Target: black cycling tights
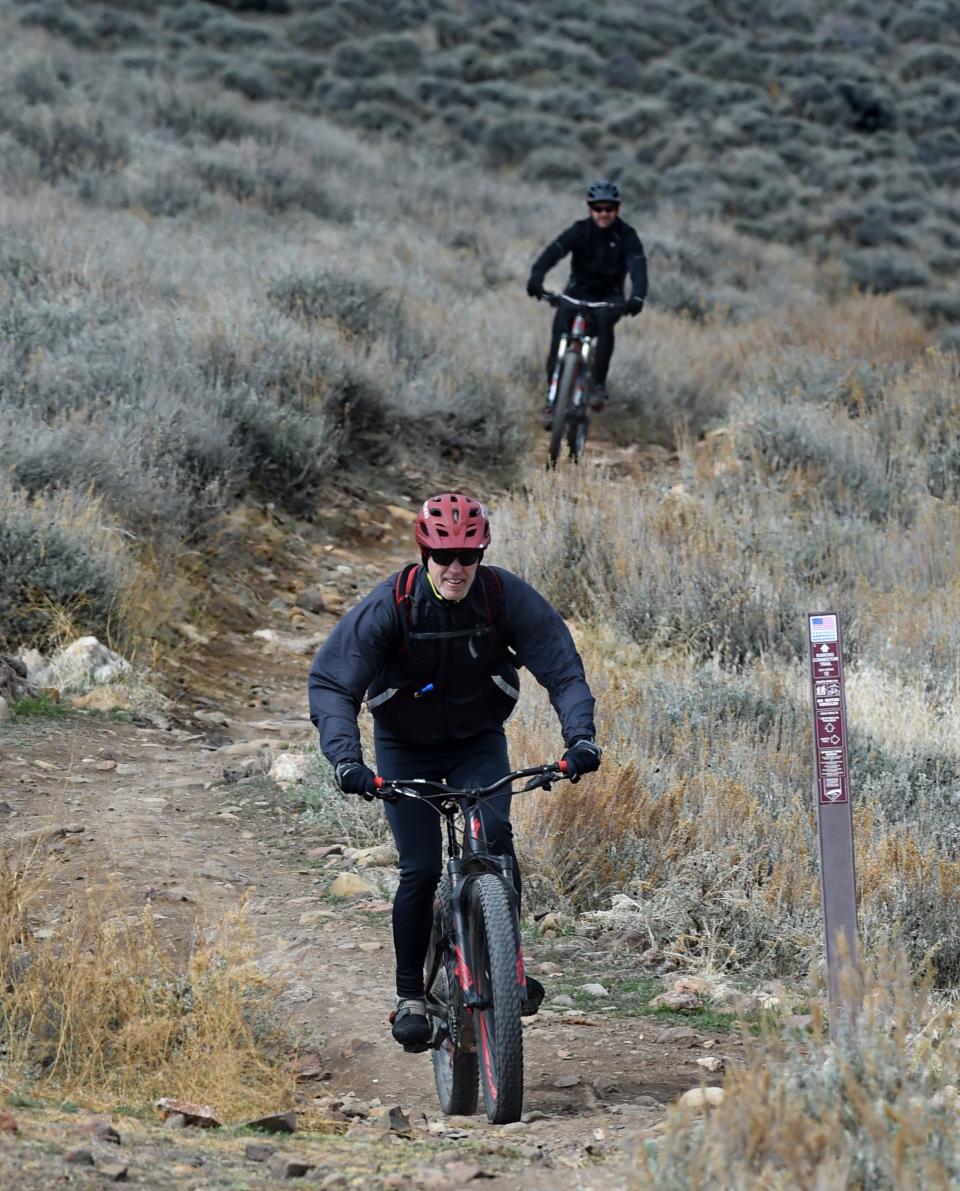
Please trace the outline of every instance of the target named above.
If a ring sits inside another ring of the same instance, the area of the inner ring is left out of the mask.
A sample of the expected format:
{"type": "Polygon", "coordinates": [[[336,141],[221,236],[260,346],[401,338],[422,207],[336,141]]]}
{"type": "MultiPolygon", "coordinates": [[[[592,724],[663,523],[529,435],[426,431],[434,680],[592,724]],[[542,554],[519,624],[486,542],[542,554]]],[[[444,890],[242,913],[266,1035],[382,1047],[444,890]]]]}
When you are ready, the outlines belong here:
{"type": "MultiPolygon", "coordinates": [[[[400,855],[400,882],[393,905],[393,930],[397,969],[397,995],[403,998],[420,998],[424,994],[423,969],[430,938],[433,896],[443,868],[443,820],[431,806],[418,800],[403,797],[397,804],[383,804],[400,855]]],[[[416,746],[377,731],[375,735],[378,772],[387,779],[422,778],[446,782],[454,788],[489,785],[510,771],[506,742],[503,730],[491,730],[446,746],[416,746]]],[[[483,803],[482,818],[491,851],[512,856],[515,887],[519,896],[521,885],[509,821],[511,795],[508,790],[483,803]]]]}

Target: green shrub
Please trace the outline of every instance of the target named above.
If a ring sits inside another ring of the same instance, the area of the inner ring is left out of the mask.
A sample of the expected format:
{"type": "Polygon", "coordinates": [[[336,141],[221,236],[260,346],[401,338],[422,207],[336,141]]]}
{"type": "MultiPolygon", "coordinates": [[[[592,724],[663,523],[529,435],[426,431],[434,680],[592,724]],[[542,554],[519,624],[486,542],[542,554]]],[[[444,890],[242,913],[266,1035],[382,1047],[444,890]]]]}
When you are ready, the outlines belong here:
{"type": "Polygon", "coordinates": [[[106,172],[121,169],[129,153],[129,142],[125,132],[110,126],[104,115],[95,109],[84,105],[64,103],[55,107],[44,104],[24,106],[9,102],[0,109],[0,131],[6,131],[15,141],[35,154],[41,175],[52,183],[64,178],[73,178],[86,171],[106,172]]]}
{"type": "Polygon", "coordinates": [[[854,284],[870,291],[884,293],[912,286],[925,286],[931,282],[931,273],[917,254],[890,248],[877,248],[848,252],[844,254],[849,279],[854,284]]]}
{"type": "Polygon", "coordinates": [[[50,621],[51,612],[61,608],[90,630],[106,637],[115,618],[119,620],[120,606],[133,575],[133,567],[111,522],[103,517],[96,501],[74,494],[62,492],[32,500],[14,490],[5,479],[0,479],[0,622],[11,639],[48,645],[55,627],[50,621]]]}
{"type": "Polygon", "coordinates": [[[57,0],[47,0],[46,3],[29,4],[22,7],[18,15],[19,22],[26,26],[39,27],[54,35],[64,38],[79,48],[91,48],[94,44],[94,38],[85,22],[73,12],[57,0]]]}
{"type": "Polygon", "coordinates": [[[371,63],[375,63],[378,72],[412,73],[419,70],[422,62],[422,51],[417,41],[409,35],[397,35],[383,34],[372,39],[367,46],[371,63]]]}
{"type": "Polygon", "coordinates": [[[243,95],[248,99],[255,101],[278,99],[284,91],[273,73],[260,63],[249,63],[239,66],[231,66],[225,69],[221,76],[224,86],[243,95]]]}

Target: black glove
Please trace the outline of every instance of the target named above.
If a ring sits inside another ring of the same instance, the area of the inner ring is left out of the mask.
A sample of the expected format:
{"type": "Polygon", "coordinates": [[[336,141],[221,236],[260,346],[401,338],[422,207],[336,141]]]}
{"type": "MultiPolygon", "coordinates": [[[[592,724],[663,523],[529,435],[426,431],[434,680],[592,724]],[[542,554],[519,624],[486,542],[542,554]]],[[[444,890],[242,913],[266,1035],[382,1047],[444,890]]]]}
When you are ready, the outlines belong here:
{"type": "Polygon", "coordinates": [[[361,762],[351,761],[343,761],[337,764],[335,771],[336,784],[342,793],[359,795],[369,802],[376,796],[377,788],[375,781],[375,775],[371,769],[361,762]]]}
{"type": "Polygon", "coordinates": [[[544,295],[544,287],[541,280],[531,275],[526,284],[526,292],[528,296],[537,299],[542,299],[544,295]]]}
{"type": "Polygon", "coordinates": [[[582,775],[595,771],[599,768],[601,757],[601,750],[594,740],[586,738],[582,738],[572,742],[564,754],[562,759],[566,764],[566,772],[575,783],[582,775]]]}
{"type": "Polygon", "coordinates": [[[634,296],[625,301],[624,309],[625,315],[632,316],[637,315],[642,311],[644,304],[644,299],[634,296]]]}

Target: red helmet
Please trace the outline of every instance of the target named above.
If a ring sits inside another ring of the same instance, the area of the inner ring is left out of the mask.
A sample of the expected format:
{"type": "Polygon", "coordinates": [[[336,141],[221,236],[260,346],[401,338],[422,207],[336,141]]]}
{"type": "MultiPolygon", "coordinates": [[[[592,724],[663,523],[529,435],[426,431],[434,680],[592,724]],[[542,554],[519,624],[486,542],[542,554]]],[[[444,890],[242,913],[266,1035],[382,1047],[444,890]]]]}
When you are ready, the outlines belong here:
{"type": "Polygon", "coordinates": [[[445,493],[427,498],[418,513],[415,525],[415,539],[421,550],[474,548],[485,549],[491,542],[489,522],[483,505],[470,497],[456,493],[445,493]]]}

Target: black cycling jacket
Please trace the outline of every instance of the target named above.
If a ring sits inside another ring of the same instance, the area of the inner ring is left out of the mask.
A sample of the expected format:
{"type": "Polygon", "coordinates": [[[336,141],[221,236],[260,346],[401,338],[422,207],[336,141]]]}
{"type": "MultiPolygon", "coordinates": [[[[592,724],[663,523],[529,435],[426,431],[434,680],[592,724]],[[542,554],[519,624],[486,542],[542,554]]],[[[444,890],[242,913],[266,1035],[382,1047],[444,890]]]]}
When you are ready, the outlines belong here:
{"type": "Polygon", "coordinates": [[[601,300],[624,296],[624,279],[629,272],[633,297],[645,298],[647,290],[647,275],[646,260],[642,244],[634,228],[617,217],[608,229],[602,231],[589,216],[572,224],[545,248],[531,268],[530,279],[542,285],[545,276],[567,253],[571,254],[571,271],[565,291],[569,296],[586,300],[601,300]]]}
{"type": "Polygon", "coordinates": [[[424,568],[419,568],[414,585],[410,621],[396,597],[397,575],[387,578],[340,620],[314,658],[308,681],[310,715],[319,732],[322,751],[331,764],[362,759],[357,719],[364,697],[375,720],[393,736],[419,745],[448,744],[500,726],[514,709],[519,694],[517,668],[525,666],[546,689],[560,721],[564,741],[594,736],[594,702],[577,649],[562,618],[535,589],[511,572],[496,567],[502,590],[502,613],[493,618],[479,573],[465,600],[455,603],[438,598],[431,588],[424,568]]]}

